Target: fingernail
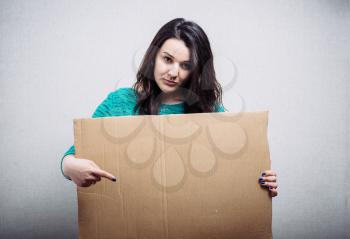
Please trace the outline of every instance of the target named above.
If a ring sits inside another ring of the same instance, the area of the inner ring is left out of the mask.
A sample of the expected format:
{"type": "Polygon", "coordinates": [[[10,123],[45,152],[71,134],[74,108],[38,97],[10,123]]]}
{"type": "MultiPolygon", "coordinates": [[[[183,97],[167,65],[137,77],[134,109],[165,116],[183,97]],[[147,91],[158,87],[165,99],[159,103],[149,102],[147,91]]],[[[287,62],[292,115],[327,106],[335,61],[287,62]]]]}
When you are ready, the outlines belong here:
{"type": "Polygon", "coordinates": [[[259,181],[263,181],[264,180],[261,176],[259,179],[259,181]]]}
{"type": "Polygon", "coordinates": [[[269,189],[272,189],[272,186],[269,186],[269,189]]]}
{"type": "Polygon", "coordinates": [[[265,176],[266,174],[267,173],[262,173],[262,176],[265,176]]]}
{"type": "Polygon", "coordinates": [[[116,182],[116,178],[113,178],[112,181],[116,182]]]}
{"type": "Polygon", "coordinates": [[[258,182],[261,184],[265,184],[265,182],[263,181],[258,182]]]}

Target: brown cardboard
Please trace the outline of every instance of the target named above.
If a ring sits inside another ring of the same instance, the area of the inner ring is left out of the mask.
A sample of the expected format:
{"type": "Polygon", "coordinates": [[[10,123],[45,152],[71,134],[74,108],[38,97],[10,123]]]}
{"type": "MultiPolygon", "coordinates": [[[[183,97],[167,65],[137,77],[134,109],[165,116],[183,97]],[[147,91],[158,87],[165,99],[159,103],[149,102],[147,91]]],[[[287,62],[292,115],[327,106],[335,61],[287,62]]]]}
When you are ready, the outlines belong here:
{"type": "Polygon", "coordinates": [[[262,171],[270,168],[269,150],[267,140],[267,124],[268,112],[240,113],[216,113],[111,117],[88,119],[74,119],[76,157],[93,160],[103,169],[117,176],[117,183],[104,179],[95,185],[85,188],[78,187],[78,214],[80,238],[167,239],[212,238],[272,238],[271,226],[272,216],[272,201],[267,190],[262,188],[257,182],[262,171]]]}

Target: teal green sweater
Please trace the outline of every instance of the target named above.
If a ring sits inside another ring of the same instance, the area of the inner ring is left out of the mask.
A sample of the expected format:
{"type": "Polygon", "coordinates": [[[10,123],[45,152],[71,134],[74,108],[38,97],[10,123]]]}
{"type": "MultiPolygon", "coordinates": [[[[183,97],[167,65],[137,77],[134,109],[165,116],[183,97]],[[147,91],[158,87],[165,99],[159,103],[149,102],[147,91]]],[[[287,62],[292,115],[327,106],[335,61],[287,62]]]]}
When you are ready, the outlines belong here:
{"type": "MultiPolygon", "coordinates": [[[[99,105],[93,114],[92,118],[108,117],[115,116],[119,116],[136,115],[133,111],[137,101],[137,96],[135,92],[132,88],[121,88],[108,94],[107,98],[99,105]]],[[[159,114],[163,115],[170,114],[184,114],[184,103],[178,103],[176,104],[163,104],[160,106],[160,110],[159,114]]],[[[75,148],[73,144],[64,154],[61,160],[61,171],[63,175],[68,179],[70,179],[64,175],[62,166],[63,162],[63,158],[67,155],[71,154],[75,154],[75,148]]],[[[217,108],[217,112],[224,112],[225,110],[222,105],[217,108]]],[[[138,114],[138,112],[135,113],[138,114]]]]}

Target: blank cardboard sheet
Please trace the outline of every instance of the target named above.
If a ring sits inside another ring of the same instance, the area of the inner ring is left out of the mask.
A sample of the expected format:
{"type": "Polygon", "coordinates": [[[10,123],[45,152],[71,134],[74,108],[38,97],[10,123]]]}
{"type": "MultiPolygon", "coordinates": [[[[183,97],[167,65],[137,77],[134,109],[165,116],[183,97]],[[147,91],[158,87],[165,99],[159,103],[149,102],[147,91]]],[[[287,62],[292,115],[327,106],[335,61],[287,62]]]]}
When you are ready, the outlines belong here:
{"type": "Polygon", "coordinates": [[[257,112],[233,113],[214,113],[133,116],[110,117],[74,120],[74,129],[76,157],[92,160],[103,169],[117,176],[117,183],[103,178],[99,183],[87,188],[78,187],[78,214],[80,238],[163,239],[243,238],[272,238],[271,226],[272,218],[272,201],[267,190],[263,189],[258,182],[261,172],[270,168],[270,162],[267,138],[268,112],[257,112]]]}

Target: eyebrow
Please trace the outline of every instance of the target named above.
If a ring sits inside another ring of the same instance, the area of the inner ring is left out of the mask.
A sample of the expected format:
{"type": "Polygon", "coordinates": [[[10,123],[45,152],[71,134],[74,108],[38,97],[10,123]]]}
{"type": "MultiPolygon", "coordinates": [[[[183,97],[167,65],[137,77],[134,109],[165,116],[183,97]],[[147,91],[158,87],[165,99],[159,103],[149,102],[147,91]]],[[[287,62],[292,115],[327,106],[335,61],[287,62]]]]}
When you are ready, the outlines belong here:
{"type": "MultiPolygon", "coordinates": [[[[169,56],[174,59],[174,56],[173,56],[167,52],[164,51],[163,53],[167,54],[169,56]]],[[[190,63],[190,60],[186,60],[188,61],[183,61],[183,63],[190,63]]]]}

